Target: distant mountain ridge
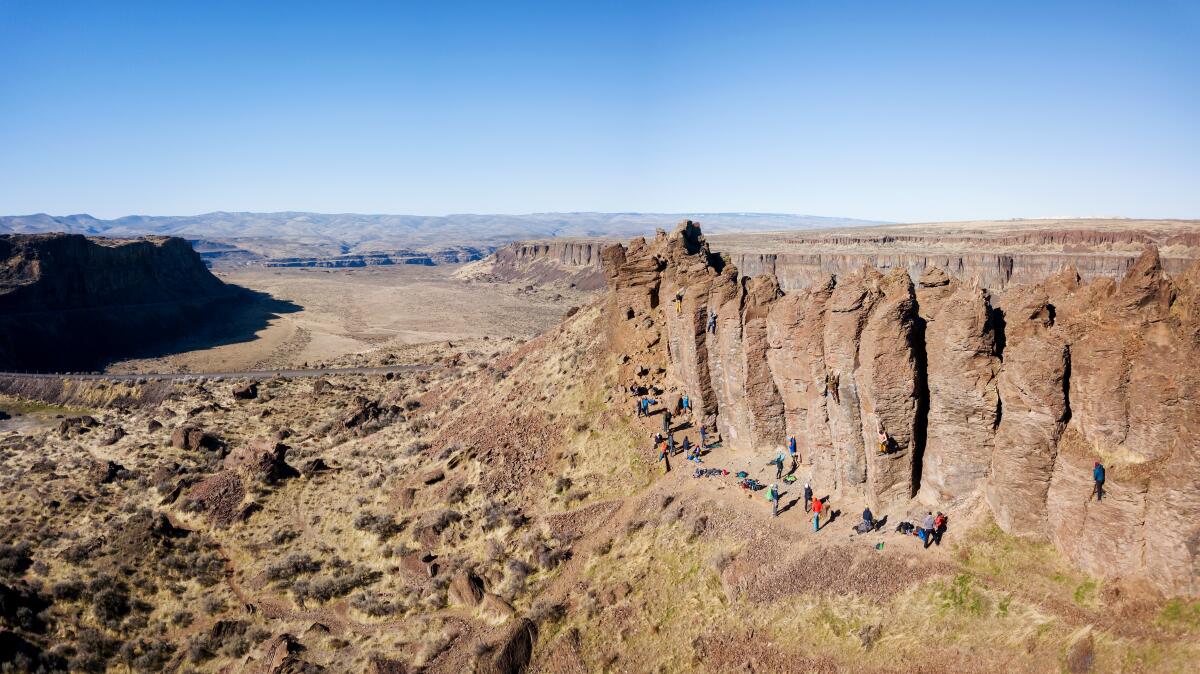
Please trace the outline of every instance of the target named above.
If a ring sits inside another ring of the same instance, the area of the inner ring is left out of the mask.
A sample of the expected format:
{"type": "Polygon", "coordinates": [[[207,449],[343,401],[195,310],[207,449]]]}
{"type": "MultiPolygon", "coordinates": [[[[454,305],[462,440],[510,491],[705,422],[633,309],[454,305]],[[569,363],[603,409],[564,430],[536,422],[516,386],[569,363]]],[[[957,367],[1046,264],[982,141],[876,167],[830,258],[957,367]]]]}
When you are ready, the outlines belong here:
{"type": "Polygon", "coordinates": [[[433,247],[464,245],[494,248],[516,241],[560,237],[631,237],[652,234],[656,228],[671,228],[682,219],[701,220],[709,233],[761,232],[877,225],[886,223],[848,218],[787,214],[753,213],[615,213],[581,212],[516,214],[457,214],[442,216],[356,214],[215,212],[188,216],[156,216],[134,215],[104,221],[86,214],[55,216],[44,214],[0,216],[0,232],[21,234],[62,232],[111,237],[166,235],[226,244],[264,258],[330,256],[409,248],[425,251],[433,247]]]}

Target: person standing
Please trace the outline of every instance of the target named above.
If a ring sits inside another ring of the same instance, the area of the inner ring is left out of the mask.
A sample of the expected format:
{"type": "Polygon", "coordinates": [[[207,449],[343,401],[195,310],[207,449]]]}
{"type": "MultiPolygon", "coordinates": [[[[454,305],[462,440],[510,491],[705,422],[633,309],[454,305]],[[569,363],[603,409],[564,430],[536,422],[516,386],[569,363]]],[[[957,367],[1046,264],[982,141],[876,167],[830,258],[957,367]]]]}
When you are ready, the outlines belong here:
{"type": "Polygon", "coordinates": [[[659,460],[664,463],[664,473],[669,473],[670,469],[669,456],[669,452],[667,443],[664,439],[659,446],[659,460]]]}
{"type": "Polygon", "coordinates": [[[935,519],[932,512],[928,512],[922,523],[924,546],[927,549],[932,542],[935,526],[935,519]]]}
{"type": "Polygon", "coordinates": [[[812,503],[814,532],[819,532],[820,526],[820,516],[824,506],[823,502],[818,498],[813,498],[812,503]]]}
{"type": "Polygon", "coordinates": [[[707,449],[707,432],[705,427],[701,426],[699,430],[700,440],[700,447],[703,449],[707,449]]]}
{"type": "Polygon", "coordinates": [[[776,468],[776,478],[777,480],[781,479],[784,461],[784,457],[781,451],[775,458],[767,463],[767,465],[774,465],[776,468]]]}
{"type": "Polygon", "coordinates": [[[813,499],[813,492],[811,487],[807,482],[804,486],[803,498],[804,502],[805,512],[810,512],[813,499]]]}
{"type": "Polygon", "coordinates": [[[670,410],[664,408],[662,416],[663,422],[663,433],[670,433],[671,429],[671,414],[670,410]]]}
{"type": "Polygon", "coordinates": [[[939,511],[934,518],[934,533],[933,538],[936,545],[940,546],[940,542],[946,528],[946,516],[939,511]]]}
{"type": "Polygon", "coordinates": [[[1102,501],[1104,492],[1105,472],[1105,468],[1101,462],[1095,462],[1093,470],[1093,476],[1094,484],[1092,493],[1088,500],[1090,501],[1092,496],[1096,497],[1097,501],[1102,501]]]}
{"type": "Polygon", "coordinates": [[[777,517],[778,513],[779,495],[778,486],[776,483],[772,483],[768,489],[767,497],[772,503],[773,517],[777,517]]]}

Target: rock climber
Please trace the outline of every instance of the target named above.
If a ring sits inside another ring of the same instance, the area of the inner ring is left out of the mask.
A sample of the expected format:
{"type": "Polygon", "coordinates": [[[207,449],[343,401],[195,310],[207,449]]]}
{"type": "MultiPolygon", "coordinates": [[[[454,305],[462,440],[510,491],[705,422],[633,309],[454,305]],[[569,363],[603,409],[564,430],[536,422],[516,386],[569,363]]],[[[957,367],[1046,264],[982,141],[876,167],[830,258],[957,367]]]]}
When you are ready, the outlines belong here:
{"type": "Polygon", "coordinates": [[[884,454],[888,452],[890,445],[890,438],[883,427],[882,422],[880,422],[877,432],[879,453],[884,454]]]}
{"type": "Polygon", "coordinates": [[[794,435],[790,435],[787,440],[788,450],[791,460],[791,467],[790,472],[794,473],[796,470],[798,465],[797,446],[796,438],[794,435]]]}
{"type": "Polygon", "coordinates": [[[685,411],[690,412],[691,408],[690,399],[686,393],[682,395],[681,402],[681,408],[685,411]]]}
{"type": "Polygon", "coordinates": [[[717,316],[716,312],[711,312],[709,317],[708,328],[709,332],[716,335],[717,321],[717,316]]]}
{"type": "Polygon", "coordinates": [[[778,517],[779,492],[777,483],[772,483],[769,487],[767,493],[767,499],[772,502],[773,517],[778,517]]]}
{"type": "Polygon", "coordinates": [[[814,532],[819,532],[820,526],[820,516],[824,506],[822,500],[814,497],[811,502],[812,506],[814,532]]]}
{"type": "Polygon", "coordinates": [[[811,504],[813,500],[813,492],[809,483],[804,484],[803,498],[805,506],[805,512],[809,512],[811,508],[811,504]]]}
{"type": "Polygon", "coordinates": [[[1104,494],[1105,468],[1101,462],[1095,462],[1093,470],[1093,476],[1094,484],[1092,493],[1088,500],[1090,501],[1092,496],[1096,497],[1097,501],[1101,501],[1104,494]]]}
{"type": "Polygon", "coordinates": [[[933,540],[933,536],[935,528],[935,519],[932,512],[927,512],[927,514],[923,521],[921,529],[923,533],[922,537],[925,549],[929,547],[933,540]]]}
{"type": "Polygon", "coordinates": [[[675,300],[674,299],[675,304],[676,314],[679,315],[682,313],[683,292],[681,291],[676,293],[675,300]]]}

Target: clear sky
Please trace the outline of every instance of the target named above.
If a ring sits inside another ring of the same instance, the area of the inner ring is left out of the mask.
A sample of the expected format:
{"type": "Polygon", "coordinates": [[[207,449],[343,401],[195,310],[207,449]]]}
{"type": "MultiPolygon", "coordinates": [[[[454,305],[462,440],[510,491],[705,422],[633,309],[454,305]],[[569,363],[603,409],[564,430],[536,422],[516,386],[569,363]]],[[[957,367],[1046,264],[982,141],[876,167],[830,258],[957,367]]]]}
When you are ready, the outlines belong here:
{"type": "Polygon", "coordinates": [[[694,212],[715,211],[793,212],[902,221],[1076,215],[1200,217],[1200,2],[919,2],[498,2],[88,2],[0,0],[0,213],[187,214],[221,210],[411,213],[517,213],[558,210],[694,212]]]}

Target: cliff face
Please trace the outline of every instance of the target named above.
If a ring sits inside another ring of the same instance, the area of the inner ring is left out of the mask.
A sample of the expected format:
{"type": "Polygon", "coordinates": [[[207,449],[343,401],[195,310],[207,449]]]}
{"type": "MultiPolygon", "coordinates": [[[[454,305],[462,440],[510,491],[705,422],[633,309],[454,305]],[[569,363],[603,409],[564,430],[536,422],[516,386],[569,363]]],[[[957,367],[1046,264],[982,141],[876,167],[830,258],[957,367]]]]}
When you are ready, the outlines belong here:
{"type": "Polygon", "coordinates": [[[605,304],[613,343],[623,352],[622,377],[689,393],[701,421],[720,433],[724,448],[770,451],[795,434],[805,470],[822,490],[864,500],[879,512],[907,513],[935,508],[961,514],[982,503],[1005,531],[1050,542],[1081,567],[1101,576],[1140,576],[1169,594],[1200,594],[1200,402],[1200,264],[1175,277],[1167,276],[1154,249],[1143,252],[1119,282],[1104,278],[1085,284],[1072,268],[1007,293],[1003,311],[995,306],[987,289],[928,267],[914,284],[907,269],[866,269],[822,279],[797,292],[784,292],[774,276],[747,278],[727,260],[713,254],[695,223],[687,222],[669,234],[602,251],[609,291],[605,304]],[[1109,467],[1104,501],[1089,500],[1093,462],[1109,467]]]}
{"type": "Polygon", "coordinates": [[[0,369],[74,369],[91,367],[113,353],[123,353],[158,338],[182,334],[200,322],[200,312],[216,303],[229,301],[237,294],[208,271],[201,259],[183,239],[162,237],[132,240],[93,240],[80,235],[0,235],[0,369]]]}
{"type": "MultiPolygon", "coordinates": [[[[1036,229],[1000,232],[980,230],[970,234],[930,231],[919,234],[870,233],[880,229],[899,232],[915,227],[871,228],[863,231],[805,232],[746,235],[720,235],[711,240],[745,277],[772,275],[784,291],[800,290],[821,283],[828,275],[847,276],[867,267],[886,272],[902,268],[916,282],[927,270],[936,269],[996,292],[1015,286],[1033,284],[1071,267],[1084,281],[1105,277],[1119,279],[1127,273],[1146,246],[1163,248],[1161,263],[1167,273],[1180,274],[1200,256],[1200,233],[1147,222],[1145,230],[1063,229],[1036,229]]],[[[549,241],[512,244],[496,253],[496,267],[504,277],[538,279],[551,273],[560,279],[582,274],[598,281],[602,241],[558,239],[549,241]]],[[[1089,224],[1076,222],[1072,226],[1085,227],[1089,224]]]]}
{"type": "Polygon", "coordinates": [[[534,283],[560,282],[573,284],[581,290],[597,290],[604,287],[604,275],[601,262],[601,250],[612,242],[597,240],[563,240],[511,243],[496,250],[490,261],[490,266],[485,272],[495,278],[507,281],[519,280],[534,283]]]}

